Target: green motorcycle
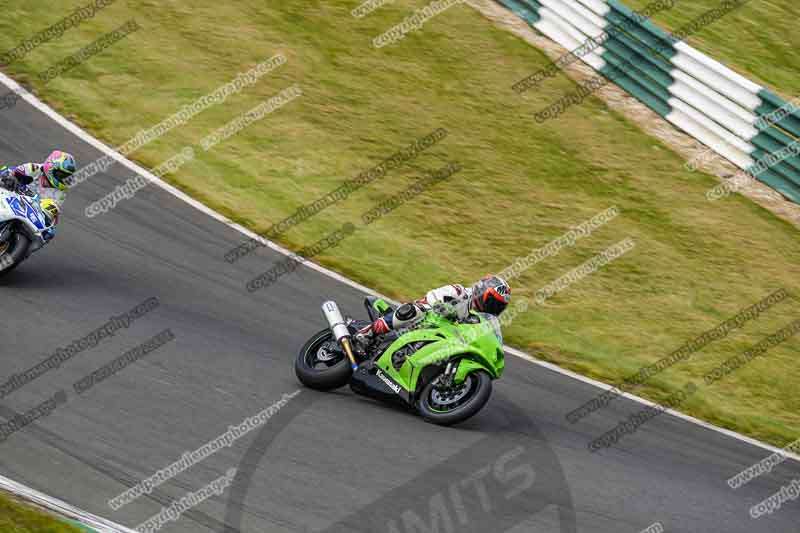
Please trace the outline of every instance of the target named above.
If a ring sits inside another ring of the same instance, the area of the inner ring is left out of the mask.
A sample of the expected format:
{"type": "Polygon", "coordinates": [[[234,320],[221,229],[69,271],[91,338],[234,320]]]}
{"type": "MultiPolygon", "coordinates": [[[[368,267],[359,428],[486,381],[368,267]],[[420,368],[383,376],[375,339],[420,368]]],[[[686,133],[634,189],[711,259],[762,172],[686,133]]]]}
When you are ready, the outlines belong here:
{"type": "MultiPolygon", "coordinates": [[[[427,312],[423,318],[411,327],[380,336],[367,349],[355,351],[351,340],[358,330],[371,322],[343,318],[335,302],[327,301],[321,307],[330,327],[315,334],[301,349],[295,363],[296,374],[301,383],[316,390],[332,390],[348,384],[355,393],[386,401],[397,402],[417,412],[427,421],[441,425],[453,425],[472,417],[486,404],[491,394],[493,380],[501,376],[505,366],[500,322],[495,316],[473,311],[463,320],[453,320],[440,310],[427,312]]],[[[364,303],[371,321],[393,309],[386,301],[376,298],[367,298],[364,303]]]]}

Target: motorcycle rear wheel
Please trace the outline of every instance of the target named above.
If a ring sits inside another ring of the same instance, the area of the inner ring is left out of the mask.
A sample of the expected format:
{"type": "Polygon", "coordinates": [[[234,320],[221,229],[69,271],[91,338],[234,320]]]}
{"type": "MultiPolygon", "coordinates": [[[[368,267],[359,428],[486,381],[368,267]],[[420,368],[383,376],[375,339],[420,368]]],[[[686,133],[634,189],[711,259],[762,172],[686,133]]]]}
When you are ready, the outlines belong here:
{"type": "Polygon", "coordinates": [[[314,335],[301,349],[295,361],[295,372],[300,382],[307,387],[322,391],[331,390],[345,386],[349,383],[352,373],[349,361],[334,339],[330,329],[325,329],[314,335]]]}
{"type": "Polygon", "coordinates": [[[459,386],[444,389],[440,383],[441,374],[429,382],[423,389],[417,404],[417,410],[426,421],[439,425],[447,426],[460,423],[477,414],[485,405],[488,401],[492,391],[492,379],[486,371],[477,371],[469,373],[463,383],[459,386]]]}

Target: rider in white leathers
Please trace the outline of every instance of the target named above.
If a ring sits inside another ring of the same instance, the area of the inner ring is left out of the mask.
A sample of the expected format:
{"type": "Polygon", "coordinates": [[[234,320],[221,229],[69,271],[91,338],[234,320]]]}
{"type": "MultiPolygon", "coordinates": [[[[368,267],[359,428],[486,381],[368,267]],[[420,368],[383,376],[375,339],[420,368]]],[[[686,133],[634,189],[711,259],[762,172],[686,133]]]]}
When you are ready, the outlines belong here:
{"type": "Polygon", "coordinates": [[[462,320],[468,316],[471,309],[499,316],[506,307],[510,299],[511,290],[507,282],[500,277],[491,275],[483,278],[472,287],[468,289],[459,284],[451,284],[429,291],[423,299],[401,305],[397,309],[386,314],[358,332],[354,339],[363,346],[369,345],[375,337],[403,327],[411,326],[420,320],[428,311],[432,310],[453,316],[456,320],[462,320]]]}
{"type": "MultiPolygon", "coordinates": [[[[4,167],[0,168],[0,185],[7,189],[27,195],[38,195],[40,199],[40,205],[53,226],[58,223],[60,208],[64,201],[68,184],[68,179],[76,171],[76,164],[73,155],[60,151],[55,151],[42,163],[29,163],[13,166],[8,168],[4,167]]],[[[54,237],[54,230],[50,230],[43,236],[47,239],[54,237]]]]}

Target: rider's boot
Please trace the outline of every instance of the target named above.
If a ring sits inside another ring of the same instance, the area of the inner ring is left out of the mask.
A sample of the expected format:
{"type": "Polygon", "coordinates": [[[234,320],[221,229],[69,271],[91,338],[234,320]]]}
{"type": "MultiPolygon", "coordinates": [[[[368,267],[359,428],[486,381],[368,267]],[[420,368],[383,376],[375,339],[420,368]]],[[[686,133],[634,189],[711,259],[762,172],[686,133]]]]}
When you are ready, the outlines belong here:
{"type": "Polygon", "coordinates": [[[372,324],[358,331],[354,337],[353,347],[356,354],[363,358],[365,358],[369,348],[375,338],[375,333],[372,324]]]}
{"type": "Polygon", "coordinates": [[[367,355],[369,349],[378,337],[390,332],[391,330],[385,317],[381,317],[368,326],[365,327],[358,331],[354,337],[354,343],[357,347],[356,350],[363,356],[367,355]]]}

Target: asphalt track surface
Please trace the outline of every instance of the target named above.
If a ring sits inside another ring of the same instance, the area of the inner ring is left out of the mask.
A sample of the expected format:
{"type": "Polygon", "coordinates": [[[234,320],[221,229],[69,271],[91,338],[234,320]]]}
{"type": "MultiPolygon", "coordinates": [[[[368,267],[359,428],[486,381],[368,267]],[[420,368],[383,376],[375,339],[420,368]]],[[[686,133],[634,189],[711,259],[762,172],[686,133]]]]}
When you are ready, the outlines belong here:
{"type": "MultiPolygon", "coordinates": [[[[0,282],[4,310],[0,322],[0,383],[150,297],[158,297],[160,306],[117,334],[0,400],[0,416],[26,411],[64,389],[68,403],[0,443],[0,473],[98,515],[133,528],[174,500],[201,488],[233,467],[239,470],[233,485],[164,527],[163,532],[405,532],[420,531],[637,533],[658,521],[668,533],[798,532],[800,501],[786,503],[778,512],[754,521],[748,509],[800,475],[800,465],[790,461],[735,491],[725,480],[768,455],[767,451],[668,415],[654,419],[612,448],[590,454],[586,444],[643,406],[623,398],[573,425],[563,415],[598,394],[597,388],[514,357],[508,357],[506,373],[484,412],[457,428],[437,428],[404,411],[353,395],[348,389],[325,395],[304,389],[262,427],[116,512],[107,507],[107,500],[298,388],[291,361],[309,335],[324,327],[318,304],[331,297],[350,313],[361,314],[362,293],[306,267],[251,295],[244,284],[283,256],[265,247],[231,266],[222,255],[245,237],[153,185],[108,213],[88,220],[83,209],[131,176],[129,171],[117,165],[72,190],[57,240],[0,282]],[[72,384],[168,327],[176,339],[79,396],[72,391],[72,384]]],[[[43,157],[53,146],[71,151],[84,163],[103,155],[21,100],[15,108],[0,112],[0,160],[17,162],[43,157]]]]}

